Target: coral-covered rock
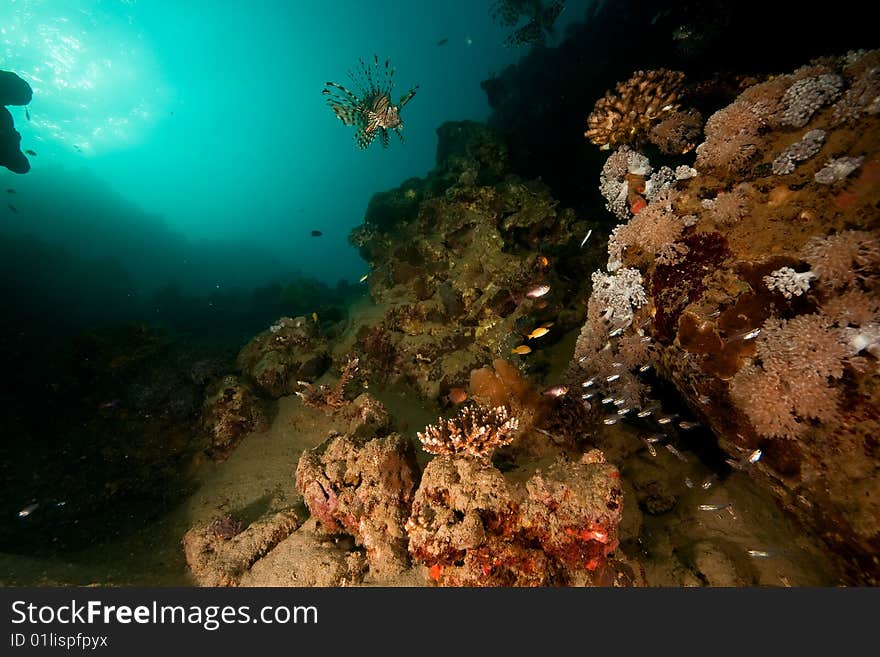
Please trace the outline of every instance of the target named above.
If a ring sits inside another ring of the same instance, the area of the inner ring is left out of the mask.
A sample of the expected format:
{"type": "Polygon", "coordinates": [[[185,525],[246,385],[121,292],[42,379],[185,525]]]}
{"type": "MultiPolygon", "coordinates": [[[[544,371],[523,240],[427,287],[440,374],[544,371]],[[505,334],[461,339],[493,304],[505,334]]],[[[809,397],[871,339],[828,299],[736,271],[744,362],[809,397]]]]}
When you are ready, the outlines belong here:
{"type": "Polygon", "coordinates": [[[334,541],[316,530],[314,519],[308,521],[282,541],[263,557],[254,563],[241,577],[238,585],[245,587],[337,587],[357,585],[361,583],[367,570],[367,563],[363,552],[341,542],[334,541]]]}
{"type": "Polygon", "coordinates": [[[366,550],[371,571],[380,576],[397,574],[409,565],[404,524],[409,514],[418,475],[413,444],[398,433],[366,441],[345,435],[332,438],[316,448],[303,453],[296,468],[296,485],[311,513],[321,524],[323,530],[330,533],[344,533],[353,536],[366,550]]]}
{"type": "Polygon", "coordinates": [[[209,390],[203,405],[202,418],[203,426],[212,439],[207,451],[214,460],[221,461],[226,459],[247,433],[264,430],[269,425],[265,405],[257,396],[249,384],[235,375],[225,376],[209,390]]]}
{"type": "Polygon", "coordinates": [[[597,583],[590,574],[596,570],[614,569],[608,558],[618,545],[617,530],[622,511],[618,471],[595,456],[597,452],[579,462],[560,459],[544,473],[538,472],[524,482],[476,459],[441,456],[432,460],[425,469],[406,527],[410,538],[409,550],[415,560],[425,565],[429,579],[444,586],[536,586],[597,583]]]}
{"type": "Polygon", "coordinates": [[[200,586],[237,586],[247,570],[299,527],[300,522],[295,513],[286,511],[277,513],[273,517],[255,522],[241,531],[236,527],[227,531],[225,527],[231,527],[234,521],[222,523],[213,522],[208,525],[195,527],[187,531],[182,540],[186,561],[194,581],[200,586]]]}
{"type": "Polygon", "coordinates": [[[503,148],[491,131],[468,122],[441,127],[437,167],[417,185],[411,181],[377,199],[350,238],[371,265],[370,294],[385,312],[380,322],[361,329],[353,349],[368,371],[382,382],[406,383],[426,399],[437,402],[455,387],[465,387],[471,371],[526,343],[532,330],[549,321],[556,323],[551,332],[528,348],[533,351],[551,345],[578,321],[581,308],[572,301],[586,282],[574,273],[584,266],[571,244],[587,231],[571,210],[562,209],[540,181],[525,182],[511,175],[502,179],[503,148]],[[526,293],[540,283],[554,290],[544,298],[529,298],[526,293]],[[566,306],[576,309],[567,315],[561,312],[566,306]],[[557,275],[557,268],[567,271],[564,278],[557,275]],[[401,198],[393,204],[388,196],[401,198]],[[393,216],[384,217],[383,207],[393,216]]]}
{"type": "Polygon", "coordinates": [[[346,410],[346,414],[350,419],[348,434],[356,438],[367,438],[375,436],[381,436],[389,433],[393,425],[393,418],[384,405],[371,395],[365,392],[354,399],[346,410]]]}
{"type": "Polygon", "coordinates": [[[271,396],[275,398],[296,392],[299,388],[297,380],[313,381],[322,375],[331,363],[326,341],[319,335],[316,324],[303,317],[291,318],[283,317],[269,328],[252,339],[239,353],[237,361],[241,372],[254,381],[271,396]]]}

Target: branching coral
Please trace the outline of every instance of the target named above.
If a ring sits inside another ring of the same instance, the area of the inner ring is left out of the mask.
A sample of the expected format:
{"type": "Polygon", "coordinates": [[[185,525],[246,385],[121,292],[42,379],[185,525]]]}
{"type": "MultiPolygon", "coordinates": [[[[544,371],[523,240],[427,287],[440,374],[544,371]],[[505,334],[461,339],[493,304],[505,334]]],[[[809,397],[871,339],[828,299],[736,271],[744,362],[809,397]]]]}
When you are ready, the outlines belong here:
{"type": "Polygon", "coordinates": [[[670,113],[679,109],[679,102],[684,90],[684,73],[665,69],[638,71],[628,80],[617,84],[614,93],[610,91],[595,104],[593,111],[588,118],[588,129],[584,134],[591,142],[604,148],[609,148],[622,144],[637,144],[644,140],[652,127],[670,113]]]}
{"type": "Polygon", "coordinates": [[[455,417],[440,420],[437,425],[428,425],[423,432],[416,432],[426,452],[438,455],[466,455],[479,459],[488,459],[494,450],[512,442],[519,427],[518,418],[510,416],[506,408],[502,406],[491,408],[480,406],[464,406],[455,417]]]}

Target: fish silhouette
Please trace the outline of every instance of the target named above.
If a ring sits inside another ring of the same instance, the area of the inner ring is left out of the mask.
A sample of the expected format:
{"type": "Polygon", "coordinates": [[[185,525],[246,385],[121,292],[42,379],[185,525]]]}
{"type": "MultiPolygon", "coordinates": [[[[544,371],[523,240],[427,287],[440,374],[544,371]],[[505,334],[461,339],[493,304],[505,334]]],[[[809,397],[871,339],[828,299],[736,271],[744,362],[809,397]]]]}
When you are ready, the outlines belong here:
{"type": "Polygon", "coordinates": [[[318,237],[323,235],[322,231],[318,230],[312,230],[311,232],[311,236],[316,237],[318,237]]]}

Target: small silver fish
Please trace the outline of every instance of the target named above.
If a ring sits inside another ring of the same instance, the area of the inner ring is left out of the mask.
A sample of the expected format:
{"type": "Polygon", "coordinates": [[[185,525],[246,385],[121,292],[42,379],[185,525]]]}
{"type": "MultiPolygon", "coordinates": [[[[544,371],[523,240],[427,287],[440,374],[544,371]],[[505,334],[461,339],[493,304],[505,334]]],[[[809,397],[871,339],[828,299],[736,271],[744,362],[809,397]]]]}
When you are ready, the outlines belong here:
{"type": "Polygon", "coordinates": [[[771,556],[769,552],[761,550],[748,550],[747,552],[750,557],[757,558],[767,558],[771,556]]]}
{"type": "Polygon", "coordinates": [[[746,459],[749,464],[753,464],[757,462],[761,458],[762,454],[762,450],[756,449],[746,459]]]}
{"type": "Polygon", "coordinates": [[[690,477],[685,477],[684,483],[688,489],[692,489],[694,485],[692,479],[691,481],[690,477]]]}
{"type": "Polygon", "coordinates": [[[630,412],[632,410],[631,406],[626,408],[622,408],[617,411],[618,416],[623,416],[630,412]]]}
{"type": "Polygon", "coordinates": [[[758,336],[762,332],[762,328],[757,328],[747,333],[743,336],[743,340],[749,340],[754,338],[758,336]]]}
{"type": "Polygon", "coordinates": [[[657,453],[656,449],[653,444],[652,444],[645,439],[643,439],[643,441],[652,457],[656,457],[657,453]]]}
{"type": "Polygon", "coordinates": [[[684,421],[679,422],[679,427],[684,430],[689,430],[700,426],[700,422],[684,421]]]}
{"type": "Polygon", "coordinates": [[[587,380],[582,383],[582,387],[587,388],[591,386],[595,383],[595,378],[592,378],[587,380]]]}
{"type": "Polygon", "coordinates": [[[615,400],[614,399],[613,404],[616,406],[622,406],[626,403],[626,399],[620,398],[615,400]]]}
{"type": "Polygon", "coordinates": [[[595,392],[590,392],[582,395],[581,394],[581,399],[586,400],[590,399],[595,396],[595,392]]]}
{"type": "Polygon", "coordinates": [[[656,443],[664,440],[666,436],[661,433],[657,433],[659,434],[654,434],[646,438],[647,442],[652,443],[656,443]]]}
{"type": "Polygon", "coordinates": [[[714,483],[711,478],[706,480],[701,484],[701,488],[704,490],[709,490],[714,484],[714,483]]]}
{"type": "Polygon", "coordinates": [[[18,517],[22,518],[30,516],[39,506],[39,502],[34,502],[27,505],[20,510],[17,514],[18,517]]]}
{"type": "Polygon", "coordinates": [[[730,503],[726,504],[702,504],[698,506],[698,510],[703,511],[719,511],[724,510],[730,508],[730,503]]]}
{"type": "Polygon", "coordinates": [[[657,422],[662,425],[670,424],[673,420],[673,416],[663,416],[658,418],[657,417],[657,422]]]}
{"type": "Polygon", "coordinates": [[[623,327],[619,327],[608,333],[609,337],[616,337],[620,335],[624,332],[625,328],[623,327]]]}
{"type": "Polygon", "coordinates": [[[611,382],[615,381],[620,378],[620,374],[615,374],[605,377],[605,381],[610,383],[611,382]]]}
{"type": "Polygon", "coordinates": [[[546,285],[538,285],[526,292],[525,297],[532,299],[536,299],[542,297],[550,291],[550,286],[546,285]]]}
{"type": "Polygon", "coordinates": [[[617,423],[619,418],[617,417],[611,416],[613,417],[608,417],[603,420],[604,425],[613,425],[617,423]]]}
{"type": "Polygon", "coordinates": [[[649,364],[645,364],[639,368],[639,373],[644,373],[648,371],[651,367],[651,365],[649,364]]]}
{"type": "Polygon", "coordinates": [[[684,462],[688,462],[688,458],[684,455],[671,444],[666,444],[667,450],[677,458],[684,462]]]}
{"type": "Polygon", "coordinates": [[[589,229],[586,235],[583,239],[580,245],[581,249],[587,241],[591,235],[593,229],[589,229]]]}
{"type": "Polygon", "coordinates": [[[650,407],[640,411],[637,415],[637,417],[642,418],[643,418],[647,417],[653,413],[656,409],[652,407],[650,407]]]}
{"type": "Polygon", "coordinates": [[[610,404],[614,402],[614,398],[612,397],[606,397],[601,400],[602,405],[603,404],[610,404]]]}

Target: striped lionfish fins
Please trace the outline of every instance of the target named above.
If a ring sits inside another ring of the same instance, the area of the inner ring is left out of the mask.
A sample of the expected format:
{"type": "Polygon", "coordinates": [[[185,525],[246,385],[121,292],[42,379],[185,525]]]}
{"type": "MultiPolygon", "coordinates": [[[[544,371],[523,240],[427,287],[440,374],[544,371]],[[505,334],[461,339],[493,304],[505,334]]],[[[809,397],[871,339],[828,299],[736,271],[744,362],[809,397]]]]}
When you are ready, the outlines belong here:
{"type": "Polygon", "coordinates": [[[347,73],[356,91],[351,91],[338,83],[327,82],[323,92],[326,97],[326,101],[339,119],[346,125],[355,126],[355,140],[359,148],[366,149],[378,135],[380,143],[386,148],[389,144],[388,130],[394,130],[403,142],[403,136],[401,130],[403,126],[399,113],[401,108],[413,98],[418,85],[409,90],[401,99],[397,105],[392,105],[391,95],[395,70],[388,59],[381,62],[376,54],[369,63],[359,58],[357,70],[347,73]]]}
{"type": "Polygon", "coordinates": [[[346,125],[355,125],[358,116],[361,110],[359,99],[350,91],[341,85],[328,81],[322,93],[327,96],[326,100],[327,104],[331,107],[338,118],[346,125]]]}

